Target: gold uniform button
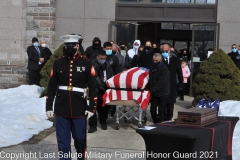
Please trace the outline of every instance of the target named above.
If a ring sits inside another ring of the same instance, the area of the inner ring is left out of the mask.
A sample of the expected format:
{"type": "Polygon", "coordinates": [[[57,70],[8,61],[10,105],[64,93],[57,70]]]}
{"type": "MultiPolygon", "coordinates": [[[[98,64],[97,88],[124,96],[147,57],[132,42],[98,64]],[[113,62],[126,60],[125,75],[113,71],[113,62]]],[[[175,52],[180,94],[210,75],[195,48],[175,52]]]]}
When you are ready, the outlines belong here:
{"type": "Polygon", "coordinates": [[[73,63],[73,61],[70,62],[73,63]]]}
{"type": "Polygon", "coordinates": [[[62,71],[59,72],[62,73],[62,71]]]}
{"type": "Polygon", "coordinates": [[[69,75],[72,76],[72,74],[69,75]]]}
{"type": "Polygon", "coordinates": [[[72,79],[69,80],[72,81],[72,79]]]}
{"type": "Polygon", "coordinates": [[[72,65],[69,66],[72,67],[72,65]]]}
{"type": "Polygon", "coordinates": [[[72,84],[73,83],[69,83],[70,87],[72,84]]]}
{"type": "Polygon", "coordinates": [[[70,69],[70,72],[72,72],[72,69],[70,69]]]}

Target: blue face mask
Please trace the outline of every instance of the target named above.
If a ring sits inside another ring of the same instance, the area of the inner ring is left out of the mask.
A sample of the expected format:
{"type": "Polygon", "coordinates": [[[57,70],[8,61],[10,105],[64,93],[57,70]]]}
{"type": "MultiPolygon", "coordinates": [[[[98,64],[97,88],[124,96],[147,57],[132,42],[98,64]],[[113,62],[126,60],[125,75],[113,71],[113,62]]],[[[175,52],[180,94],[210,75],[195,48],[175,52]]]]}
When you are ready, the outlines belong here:
{"type": "Polygon", "coordinates": [[[240,50],[238,50],[238,54],[240,54],[240,50]]]}
{"type": "Polygon", "coordinates": [[[106,55],[108,55],[108,56],[112,54],[112,50],[106,50],[106,55]]]}
{"type": "Polygon", "coordinates": [[[32,46],[38,47],[40,45],[36,42],[32,44],[34,45],[32,46]]]}
{"type": "Polygon", "coordinates": [[[98,59],[98,63],[102,65],[103,64],[106,62],[106,59],[102,60],[98,59]]]}
{"type": "Polygon", "coordinates": [[[237,50],[238,49],[234,48],[232,50],[233,53],[237,52],[237,50]]]}
{"type": "Polygon", "coordinates": [[[169,53],[167,52],[163,52],[162,55],[165,59],[166,58],[169,56],[169,53]]]}

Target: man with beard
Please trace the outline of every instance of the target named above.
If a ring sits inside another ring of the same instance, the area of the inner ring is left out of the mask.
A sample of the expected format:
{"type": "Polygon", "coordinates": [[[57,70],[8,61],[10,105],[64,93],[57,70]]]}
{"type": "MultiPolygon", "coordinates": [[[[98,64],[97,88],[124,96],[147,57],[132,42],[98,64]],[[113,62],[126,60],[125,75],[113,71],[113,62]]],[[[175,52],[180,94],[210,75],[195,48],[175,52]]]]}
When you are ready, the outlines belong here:
{"type": "Polygon", "coordinates": [[[97,37],[95,37],[92,42],[92,46],[90,46],[86,49],[85,54],[88,59],[92,60],[96,58],[98,51],[102,49],[101,44],[101,40],[97,37]]]}
{"type": "MultiPolygon", "coordinates": [[[[79,55],[77,51],[79,47],[78,40],[82,37],[75,35],[66,35],[61,37],[61,39],[64,40],[64,47],[63,51],[64,55],[62,58],[56,60],[53,65],[50,76],[50,80],[48,85],[48,89],[46,101],[46,113],[49,118],[53,118],[53,107],[52,109],[54,98],[55,98],[54,110],[56,126],[56,133],[58,145],[58,150],[64,155],[70,155],[71,151],[71,133],[74,140],[75,148],[78,154],[78,160],[83,160],[85,156],[86,144],[86,117],[89,118],[94,114],[96,109],[96,105],[95,101],[97,100],[96,96],[95,71],[90,60],[86,59],[79,55]],[[89,95],[86,94],[86,86],[89,90],[89,95]]],[[[71,159],[71,157],[65,157],[62,159],[71,159]]]]}
{"type": "MultiPolygon", "coordinates": [[[[98,99],[97,108],[98,115],[98,119],[102,129],[105,130],[107,129],[106,120],[107,120],[109,107],[108,105],[104,106],[102,106],[103,101],[102,97],[104,94],[106,90],[106,80],[110,78],[114,75],[113,72],[111,65],[106,61],[107,55],[106,57],[106,52],[103,50],[99,50],[97,56],[98,57],[91,62],[93,63],[96,73],[96,77],[95,77],[97,85],[96,87],[98,99]]],[[[88,133],[93,133],[97,131],[97,117],[95,113],[89,120],[89,124],[90,128],[88,131],[88,133]]]]}
{"type": "Polygon", "coordinates": [[[162,48],[162,55],[164,64],[166,65],[169,70],[170,74],[170,93],[167,99],[166,115],[165,119],[168,120],[172,120],[174,107],[174,103],[176,103],[177,82],[178,79],[178,81],[179,90],[183,90],[183,78],[181,66],[180,61],[178,56],[171,52],[170,51],[170,47],[168,44],[164,44],[162,48]]]}
{"type": "Polygon", "coordinates": [[[162,57],[160,53],[155,53],[153,56],[153,62],[154,62],[150,69],[149,74],[149,83],[148,83],[151,96],[151,106],[150,111],[154,124],[161,122],[163,122],[165,119],[165,112],[167,96],[169,95],[170,91],[170,74],[168,69],[164,63],[162,61],[162,57]],[[157,112],[157,107],[158,109],[158,115],[157,112]]]}
{"type": "Polygon", "coordinates": [[[155,52],[152,47],[151,41],[146,41],[145,46],[145,48],[141,54],[139,58],[138,65],[139,67],[143,67],[149,69],[150,69],[150,67],[152,64],[153,63],[152,58],[155,52]]]}

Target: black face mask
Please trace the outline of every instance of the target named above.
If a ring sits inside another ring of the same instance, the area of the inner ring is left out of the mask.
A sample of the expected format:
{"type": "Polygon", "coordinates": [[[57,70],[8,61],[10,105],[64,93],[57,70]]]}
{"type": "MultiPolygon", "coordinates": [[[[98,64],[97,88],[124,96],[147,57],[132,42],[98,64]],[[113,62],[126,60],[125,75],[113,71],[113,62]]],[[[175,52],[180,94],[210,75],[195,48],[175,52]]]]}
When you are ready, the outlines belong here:
{"type": "Polygon", "coordinates": [[[155,67],[157,67],[160,63],[161,62],[157,62],[152,65],[155,67]]]}
{"type": "Polygon", "coordinates": [[[68,48],[64,48],[63,50],[63,54],[71,58],[73,57],[73,56],[77,51],[77,49],[75,48],[70,47],[68,48]]]}
{"type": "Polygon", "coordinates": [[[145,46],[145,49],[150,50],[151,48],[151,46],[145,46]]]}
{"type": "Polygon", "coordinates": [[[101,44],[99,44],[93,43],[95,44],[92,45],[96,48],[101,44]]]}
{"type": "Polygon", "coordinates": [[[156,53],[158,50],[157,48],[153,48],[156,53]]]}
{"type": "Polygon", "coordinates": [[[112,53],[114,56],[117,52],[113,50],[112,49],[112,53]]]}

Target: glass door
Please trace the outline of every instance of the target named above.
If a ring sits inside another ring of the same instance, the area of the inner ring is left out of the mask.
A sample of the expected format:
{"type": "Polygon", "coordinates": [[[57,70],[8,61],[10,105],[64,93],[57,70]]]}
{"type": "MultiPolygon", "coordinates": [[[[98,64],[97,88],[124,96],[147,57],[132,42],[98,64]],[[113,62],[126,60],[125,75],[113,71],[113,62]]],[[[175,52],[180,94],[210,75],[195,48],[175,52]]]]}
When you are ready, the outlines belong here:
{"type": "Polygon", "coordinates": [[[138,23],[136,22],[112,21],[110,23],[110,29],[109,40],[113,40],[114,42],[118,44],[120,42],[124,42],[125,44],[128,48],[132,48],[134,40],[137,39],[137,35],[138,23]]]}
{"type": "Polygon", "coordinates": [[[192,94],[192,83],[199,70],[201,62],[208,58],[208,53],[218,49],[219,47],[219,30],[220,24],[218,23],[214,23],[212,24],[192,24],[191,26],[192,30],[192,34],[191,53],[191,71],[190,90],[190,94],[192,94]]]}

